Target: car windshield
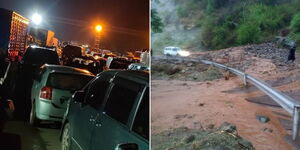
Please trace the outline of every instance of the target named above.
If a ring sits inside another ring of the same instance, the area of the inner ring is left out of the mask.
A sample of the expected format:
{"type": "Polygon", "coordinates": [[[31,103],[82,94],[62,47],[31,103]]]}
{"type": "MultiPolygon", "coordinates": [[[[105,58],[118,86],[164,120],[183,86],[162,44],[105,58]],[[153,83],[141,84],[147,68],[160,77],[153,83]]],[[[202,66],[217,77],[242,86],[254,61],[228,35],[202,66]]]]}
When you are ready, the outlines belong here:
{"type": "Polygon", "coordinates": [[[64,90],[68,90],[73,91],[78,90],[84,87],[93,77],[91,76],[74,74],[60,73],[51,73],[49,76],[47,83],[47,87],[48,86],[55,88],[64,90]]]}
{"type": "Polygon", "coordinates": [[[33,49],[28,49],[25,54],[23,60],[24,58],[24,63],[29,64],[47,64],[45,63],[52,64],[59,64],[59,59],[57,53],[55,51],[42,49],[36,48],[35,49],[31,48],[33,49]]]}
{"type": "Polygon", "coordinates": [[[173,48],[173,51],[178,51],[179,49],[180,48],[177,47],[173,48]]]}

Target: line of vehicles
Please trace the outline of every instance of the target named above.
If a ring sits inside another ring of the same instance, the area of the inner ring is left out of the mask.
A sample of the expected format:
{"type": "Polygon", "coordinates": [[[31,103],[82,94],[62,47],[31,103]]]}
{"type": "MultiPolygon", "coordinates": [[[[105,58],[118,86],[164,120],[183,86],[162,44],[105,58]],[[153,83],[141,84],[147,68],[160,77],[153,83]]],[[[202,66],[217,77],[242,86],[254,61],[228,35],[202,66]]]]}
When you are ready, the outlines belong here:
{"type": "Polygon", "coordinates": [[[40,71],[34,79],[31,97],[32,106],[30,116],[30,124],[37,125],[43,120],[62,121],[62,130],[60,138],[62,145],[62,150],[79,149],[122,149],[139,150],[148,149],[149,133],[149,73],[140,71],[129,71],[113,70],[102,72],[95,77],[88,71],[76,68],[56,65],[43,65],[40,71]],[[73,95],[73,91],[77,91],[73,95]]]}
{"type": "Polygon", "coordinates": [[[60,65],[60,60],[58,54],[54,49],[34,46],[27,49],[22,59],[16,80],[16,89],[13,95],[17,95],[15,103],[17,111],[25,107],[30,108],[29,121],[31,125],[38,126],[46,122],[52,121],[53,123],[60,122],[62,126],[61,134],[60,138],[63,150],[78,149],[121,149],[128,150],[149,149],[149,73],[146,71],[111,69],[100,72],[96,75],[85,69],[63,65],[60,65]]]}
{"type": "Polygon", "coordinates": [[[57,40],[54,36],[54,32],[48,30],[32,29],[28,30],[29,20],[13,11],[6,10],[0,8],[0,20],[3,25],[0,29],[0,33],[1,37],[0,42],[0,83],[2,98],[13,100],[15,105],[15,118],[24,118],[33,126],[38,126],[46,122],[61,123],[62,127],[60,139],[62,142],[62,150],[79,149],[115,149],[128,150],[149,149],[149,52],[128,53],[127,55],[119,56],[107,50],[99,51],[88,51],[86,47],[67,45],[61,48],[55,47],[57,40]]]}

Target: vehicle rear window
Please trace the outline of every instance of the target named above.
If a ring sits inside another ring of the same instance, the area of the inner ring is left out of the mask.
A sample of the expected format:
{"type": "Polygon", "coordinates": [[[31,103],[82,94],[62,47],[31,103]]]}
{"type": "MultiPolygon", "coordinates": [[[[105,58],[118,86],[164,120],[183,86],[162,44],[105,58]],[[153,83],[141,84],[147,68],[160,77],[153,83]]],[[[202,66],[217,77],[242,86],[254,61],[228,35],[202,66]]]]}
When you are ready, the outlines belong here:
{"type": "Polygon", "coordinates": [[[75,74],[57,73],[51,73],[48,78],[47,82],[47,86],[49,86],[55,88],[64,90],[68,90],[73,91],[78,90],[84,87],[93,77],[92,76],[80,75],[75,74]]]}
{"type": "Polygon", "coordinates": [[[24,56],[24,63],[29,64],[59,64],[59,58],[56,52],[51,50],[48,50],[36,48],[32,49],[34,48],[27,50],[24,56]]]}

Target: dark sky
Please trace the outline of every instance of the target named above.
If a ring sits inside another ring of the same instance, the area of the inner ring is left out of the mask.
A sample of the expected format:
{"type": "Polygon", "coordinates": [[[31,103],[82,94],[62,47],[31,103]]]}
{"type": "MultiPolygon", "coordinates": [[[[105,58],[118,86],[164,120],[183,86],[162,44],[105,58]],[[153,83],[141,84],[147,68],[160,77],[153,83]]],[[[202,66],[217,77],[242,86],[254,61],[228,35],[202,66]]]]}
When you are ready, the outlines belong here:
{"type": "Polygon", "coordinates": [[[123,50],[133,50],[147,48],[149,47],[149,0],[0,0],[0,7],[16,11],[29,19],[34,12],[42,14],[44,21],[40,26],[46,29],[50,29],[54,31],[59,39],[65,41],[72,40],[92,44],[95,36],[94,25],[100,22],[103,26],[103,32],[101,32],[102,47],[116,50],[118,49],[123,50]]]}

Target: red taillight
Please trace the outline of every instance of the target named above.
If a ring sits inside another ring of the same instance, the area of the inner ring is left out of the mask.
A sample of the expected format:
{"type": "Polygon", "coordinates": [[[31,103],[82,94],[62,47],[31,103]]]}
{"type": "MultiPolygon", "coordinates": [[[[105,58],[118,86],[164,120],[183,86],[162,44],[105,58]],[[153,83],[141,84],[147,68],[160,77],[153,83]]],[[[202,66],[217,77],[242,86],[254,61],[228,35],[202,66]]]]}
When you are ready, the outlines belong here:
{"type": "Polygon", "coordinates": [[[52,99],[52,89],[53,88],[49,87],[46,86],[42,88],[40,92],[40,98],[42,98],[50,100],[52,99]]]}

